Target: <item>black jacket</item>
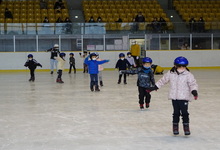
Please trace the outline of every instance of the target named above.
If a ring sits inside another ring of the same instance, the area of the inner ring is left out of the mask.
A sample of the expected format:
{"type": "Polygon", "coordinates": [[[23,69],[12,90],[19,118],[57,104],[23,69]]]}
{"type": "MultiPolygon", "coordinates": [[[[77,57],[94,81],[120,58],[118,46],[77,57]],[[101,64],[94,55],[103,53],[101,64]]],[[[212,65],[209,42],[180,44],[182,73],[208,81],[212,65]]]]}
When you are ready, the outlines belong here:
{"type": "Polygon", "coordinates": [[[120,59],[119,59],[116,64],[115,68],[118,68],[120,70],[126,70],[128,66],[129,68],[131,66],[127,59],[122,60],[120,59]]]}
{"type": "Polygon", "coordinates": [[[137,86],[145,88],[147,88],[151,87],[155,85],[155,81],[153,71],[152,72],[151,68],[147,68],[147,69],[142,66],[143,67],[140,67],[135,70],[126,70],[120,71],[120,73],[125,74],[137,74],[138,76],[137,82],[137,86]]]}
{"type": "Polygon", "coordinates": [[[29,68],[30,69],[36,69],[37,65],[38,66],[42,67],[43,66],[34,59],[28,60],[30,59],[28,59],[25,64],[24,66],[29,68]]]}
{"type": "Polygon", "coordinates": [[[51,56],[50,59],[56,59],[53,57],[57,57],[60,52],[59,49],[55,48],[51,48],[46,51],[49,52],[50,51],[51,52],[51,56]]]}

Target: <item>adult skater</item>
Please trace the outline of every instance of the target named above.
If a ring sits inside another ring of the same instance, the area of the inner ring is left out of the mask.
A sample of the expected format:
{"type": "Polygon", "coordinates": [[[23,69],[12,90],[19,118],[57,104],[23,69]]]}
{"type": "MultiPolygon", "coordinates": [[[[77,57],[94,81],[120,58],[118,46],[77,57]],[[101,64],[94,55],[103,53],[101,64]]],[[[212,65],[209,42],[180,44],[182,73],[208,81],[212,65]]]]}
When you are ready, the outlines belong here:
{"type": "Polygon", "coordinates": [[[47,50],[45,51],[47,52],[51,52],[50,63],[51,74],[53,74],[54,70],[54,65],[57,71],[57,60],[54,58],[56,57],[60,54],[59,47],[59,45],[58,44],[54,44],[54,47],[47,50]]]}
{"type": "Polygon", "coordinates": [[[169,71],[157,82],[155,86],[147,89],[148,92],[159,89],[160,88],[164,85],[170,82],[170,86],[169,95],[168,99],[172,100],[173,110],[173,134],[178,136],[179,132],[179,124],[180,116],[182,116],[183,123],[183,127],[185,135],[190,135],[189,121],[188,104],[188,103],[191,99],[191,94],[193,95],[195,100],[197,100],[198,96],[198,86],[194,77],[192,73],[190,73],[188,67],[187,69],[188,61],[185,57],[179,56],[181,57],[177,57],[174,61],[174,67],[169,71]]]}

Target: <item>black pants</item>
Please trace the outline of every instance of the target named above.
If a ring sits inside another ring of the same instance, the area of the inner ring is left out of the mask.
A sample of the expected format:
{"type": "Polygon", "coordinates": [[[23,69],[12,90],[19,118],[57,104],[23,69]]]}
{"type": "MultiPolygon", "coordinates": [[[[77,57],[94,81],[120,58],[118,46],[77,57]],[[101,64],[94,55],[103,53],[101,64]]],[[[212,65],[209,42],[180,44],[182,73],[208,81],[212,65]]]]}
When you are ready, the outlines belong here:
{"type": "Polygon", "coordinates": [[[188,101],[186,100],[172,100],[173,110],[174,110],[173,113],[173,123],[179,123],[180,117],[181,115],[182,117],[183,123],[189,123],[189,119],[188,106],[188,101]]]}
{"type": "Polygon", "coordinates": [[[83,73],[88,73],[88,65],[84,63],[83,66],[83,73]]]}
{"type": "Polygon", "coordinates": [[[36,68],[28,68],[30,69],[30,73],[31,79],[35,79],[35,74],[34,73],[36,68]]]}
{"type": "Polygon", "coordinates": [[[118,82],[121,82],[122,75],[124,78],[124,82],[126,82],[126,74],[121,74],[120,73],[118,82]]]}
{"type": "Polygon", "coordinates": [[[140,67],[139,58],[137,59],[138,56],[132,56],[134,59],[135,63],[137,67],[140,67]]]}
{"type": "Polygon", "coordinates": [[[71,64],[70,63],[69,73],[71,73],[72,67],[74,69],[74,73],[76,73],[76,70],[75,65],[71,64]]]}
{"type": "Polygon", "coordinates": [[[58,70],[58,77],[56,78],[61,79],[62,75],[62,70],[58,70]]]}
{"type": "Polygon", "coordinates": [[[151,97],[151,96],[149,92],[146,92],[146,88],[140,87],[138,87],[139,95],[139,104],[144,104],[144,100],[146,104],[148,103],[149,105],[151,97]]]}

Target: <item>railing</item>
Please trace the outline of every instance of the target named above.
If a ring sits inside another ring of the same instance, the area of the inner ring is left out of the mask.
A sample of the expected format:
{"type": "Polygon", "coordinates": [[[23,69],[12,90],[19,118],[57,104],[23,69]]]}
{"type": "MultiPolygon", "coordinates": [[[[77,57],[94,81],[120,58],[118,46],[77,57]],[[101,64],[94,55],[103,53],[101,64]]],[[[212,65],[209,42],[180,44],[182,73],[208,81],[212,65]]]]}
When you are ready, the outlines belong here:
{"type": "MultiPolygon", "coordinates": [[[[96,51],[127,50],[129,50],[133,40],[136,40],[143,50],[181,50],[184,43],[188,43],[188,47],[186,49],[190,50],[201,49],[220,49],[220,33],[173,33],[173,28],[166,28],[166,31],[159,28],[157,30],[153,30],[149,23],[138,23],[140,24],[132,23],[55,23],[39,23],[35,24],[29,23],[12,24],[8,23],[9,24],[0,24],[0,52],[18,52],[33,51],[38,52],[47,50],[51,47],[56,43],[60,45],[61,51],[81,51],[85,50],[96,51]]],[[[178,27],[175,23],[176,28],[178,27]]]]}

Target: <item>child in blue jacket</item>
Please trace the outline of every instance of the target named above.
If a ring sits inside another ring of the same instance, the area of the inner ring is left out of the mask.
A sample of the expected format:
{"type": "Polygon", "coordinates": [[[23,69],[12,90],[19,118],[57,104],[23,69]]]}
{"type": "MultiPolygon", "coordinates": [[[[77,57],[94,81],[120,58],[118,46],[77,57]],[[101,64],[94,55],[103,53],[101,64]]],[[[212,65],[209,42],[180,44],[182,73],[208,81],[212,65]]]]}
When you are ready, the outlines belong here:
{"type": "Polygon", "coordinates": [[[94,85],[95,87],[95,91],[100,91],[100,90],[98,86],[98,73],[99,73],[98,69],[98,65],[105,64],[103,63],[109,62],[109,60],[105,60],[99,61],[95,60],[97,59],[97,55],[95,53],[91,53],[85,60],[84,62],[87,66],[88,64],[88,68],[90,76],[90,88],[93,93],[94,89],[94,85]],[[90,61],[89,59],[90,57],[90,61]]]}

